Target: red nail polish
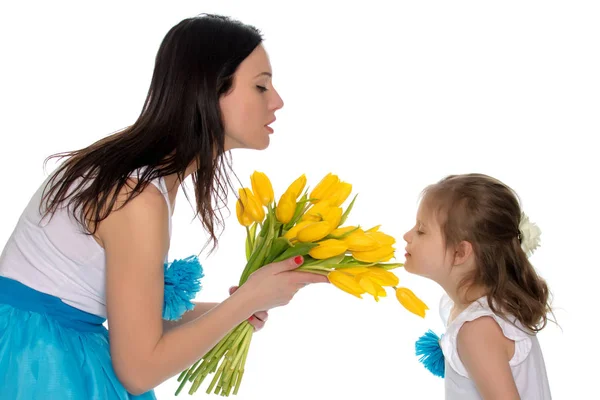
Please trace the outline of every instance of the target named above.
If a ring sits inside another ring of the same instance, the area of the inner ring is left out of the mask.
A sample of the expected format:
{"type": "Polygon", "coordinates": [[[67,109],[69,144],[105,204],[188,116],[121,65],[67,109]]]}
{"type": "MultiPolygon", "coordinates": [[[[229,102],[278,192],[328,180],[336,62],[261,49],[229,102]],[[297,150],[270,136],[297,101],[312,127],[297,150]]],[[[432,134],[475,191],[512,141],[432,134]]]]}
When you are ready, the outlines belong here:
{"type": "Polygon", "coordinates": [[[248,321],[251,321],[255,318],[252,316],[248,318],[248,321]]]}
{"type": "Polygon", "coordinates": [[[298,265],[300,265],[303,261],[303,257],[299,255],[294,258],[294,262],[298,265]]]}

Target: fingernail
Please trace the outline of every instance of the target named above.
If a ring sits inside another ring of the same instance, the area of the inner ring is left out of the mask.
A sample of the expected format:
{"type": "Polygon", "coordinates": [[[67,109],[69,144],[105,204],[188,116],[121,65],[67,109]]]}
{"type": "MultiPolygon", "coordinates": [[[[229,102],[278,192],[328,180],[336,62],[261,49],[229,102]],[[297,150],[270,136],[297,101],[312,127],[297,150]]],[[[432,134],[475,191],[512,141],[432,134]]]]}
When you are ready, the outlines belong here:
{"type": "Polygon", "coordinates": [[[248,318],[248,321],[251,321],[255,318],[252,316],[248,318]]]}
{"type": "Polygon", "coordinates": [[[295,264],[298,265],[302,264],[303,260],[303,257],[299,255],[298,257],[297,255],[294,259],[295,264]]]}

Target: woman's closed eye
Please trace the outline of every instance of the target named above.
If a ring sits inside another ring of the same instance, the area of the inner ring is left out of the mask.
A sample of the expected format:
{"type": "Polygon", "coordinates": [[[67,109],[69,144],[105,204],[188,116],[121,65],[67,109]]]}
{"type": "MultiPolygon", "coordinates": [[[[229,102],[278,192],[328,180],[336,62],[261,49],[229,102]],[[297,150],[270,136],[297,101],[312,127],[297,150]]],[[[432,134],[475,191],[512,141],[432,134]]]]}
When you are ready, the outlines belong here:
{"type": "Polygon", "coordinates": [[[257,85],[256,84],[257,89],[262,93],[262,92],[266,92],[268,90],[265,86],[257,85]]]}

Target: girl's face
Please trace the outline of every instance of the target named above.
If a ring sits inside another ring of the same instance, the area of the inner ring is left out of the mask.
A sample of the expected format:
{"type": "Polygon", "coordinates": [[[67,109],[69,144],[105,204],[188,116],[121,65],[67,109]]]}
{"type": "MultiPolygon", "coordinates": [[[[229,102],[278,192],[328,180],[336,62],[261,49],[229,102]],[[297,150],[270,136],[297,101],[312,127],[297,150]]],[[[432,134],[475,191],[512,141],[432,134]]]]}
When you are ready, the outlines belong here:
{"type": "Polygon", "coordinates": [[[225,151],[235,148],[241,148],[261,150],[268,147],[270,140],[269,135],[273,133],[273,129],[269,125],[275,121],[275,112],[283,107],[283,101],[273,86],[272,81],[272,71],[268,56],[263,46],[259,45],[239,66],[233,77],[232,89],[220,98],[220,106],[225,129],[225,151]]]}
{"type": "Polygon", "coordinates": [[[416,224],[412,229],[405,233],[403,237],[407,244],[405,257],[406,259],[404,267],[408,272],[429,278],[439,283],[447,276],[452,266],[452,260],[453,252],[447,248],[438,219],[433,211],[427,207],[425,203],[421,202],[417,213],[416,224]]]}

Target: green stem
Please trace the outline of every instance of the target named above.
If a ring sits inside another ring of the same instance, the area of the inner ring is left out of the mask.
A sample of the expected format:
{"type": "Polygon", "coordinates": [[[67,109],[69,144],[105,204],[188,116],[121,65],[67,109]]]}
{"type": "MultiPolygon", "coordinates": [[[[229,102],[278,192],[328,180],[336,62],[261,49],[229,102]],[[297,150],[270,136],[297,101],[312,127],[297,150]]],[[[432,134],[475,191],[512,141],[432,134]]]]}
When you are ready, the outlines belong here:
{"type": "Polygon", "coordinates": [[[251,324],[247,324],[240,336],[243,336],[243,340],[240,342],[239,346],[234,348],[232,352],[228,354],[230,362],[221,375],[221,380],[218,385],[221,389],[221,394],[224,396],[229,396],[233,385],[237,382],[237,376],[239,375],[240,363],[244,353],[246,352],[249,345],[252,334],[254,330],[251,324]]]}
{"type": "Polygon", "coordinates": [[[325,276],[328,276],[330,272],[322,270],[318,270],[306,269],[307,270],[302,270],[308,272],[325,276]]]}
{"type": "Polygon", "coordinates": [[[260,261],[258,260],[261,255],[267,244],[267,237],[259,236],[256,241],[255,246],[249,259],[243,271],[239,283],[240,287],[248,278],[255,268],[255,266],[260,261]]]}
{"type": "Polygon", "coordinates": [[[224,353],[232,347],[231,343],[236,340],[239,335],[240,331],[241,324],[234,329],[229,337],[226,341],[222,341],[221,346],[215,354],[209,361],[209,363],[206,368],[210,373],[214,371],[218,362],[222,357],[224,353]]]}
{"type": "Polygon", "coordinates": [[[219,379],[221,375],[227,360],[224,360],[221,364],[216,373],[207,390],[206,393],[209,394],[211,393],[215,385],[219,379]]]}
{"type": "Polygon", "coordinates": [[[208,375],[203,375],[200,377],[201,378],[194,381],[188,393],[191,395],[195,393],[203,382],[207,376],[208,375]]]}
{"type": "Polygon", "coordinates": [[[252,259],[248,263],[244,272],[240,280],[239,286],[243,285],[250,275],[258,269],[264,265],[264,260],[271,246],[273,240],[274,232],[270,229],[261,246],[259,251],[254,254],[256,257],[252,259]]]}
{"type": "Polygon", "coordinates": [[[229,344],[233,341],[240,330],[242,323],[235,328],[216,345],[213,348],[210,352],[205,355],[203,363],[195,370],[189,380],[193,383],[189,393],[192,394],[198,389],[201,384],[209,374],[214,372],[224,352],[230,347],[229,344]]]}
{"type": "Polygon", "coordinates": [[[253,246],[253,241],[251,237],[250,229],[246,226],[246,230],[247,234],[245,246],[246,259],[248,260],[251,254],[251,253],[253,246]]]}
{"type": "Polygon", "coordinates": [[[249,349],[250,342],[248,342],[248,346],[244,349],[244,352],[240,363],[239,374],[237,377],[233,394],[237,395],[239,390],[244,373],[246,360],[249,349]]]}
{"type": "Polygon", "coordinates": [[[198,360],[189,368],[181,373],[178,379],[179,382],[181,382],[175,394],[177,397],[187,382],[189,377],[190,375],[191,377],[192,372],[196,367],[201,360],[198,360]]]}
{"type": "Polygon", "coordinates": [[[253,327],[249,324],[250,325],[246,328],[244,340],[242,346],[243,351],[239,352],[234,360],[232,365],[232,369],[239,363],[243,355],[244,351],[249,345],[253,332],[253,327]]]}
{"type": "Polygon", "coordinates": [[[305,266],[303,265],[298,268],[297,267],[297,271],[307,271],[312,272],[316,271],[331,272],[333,268],[324,267],[326,266],[316,265],[311,265],[305,266]]]}
{"type": "Polygon", "coordinates": [[[237,329],[237,327],[229,333],[216,345],[203,357],[204,361],[193,373],[189,379],[192,381],[196,379],[199,374],[207,370],[212,361],[214,357],[221,349],[225,344],[231,340],[232,335],[234,335],[237,329]]]}

